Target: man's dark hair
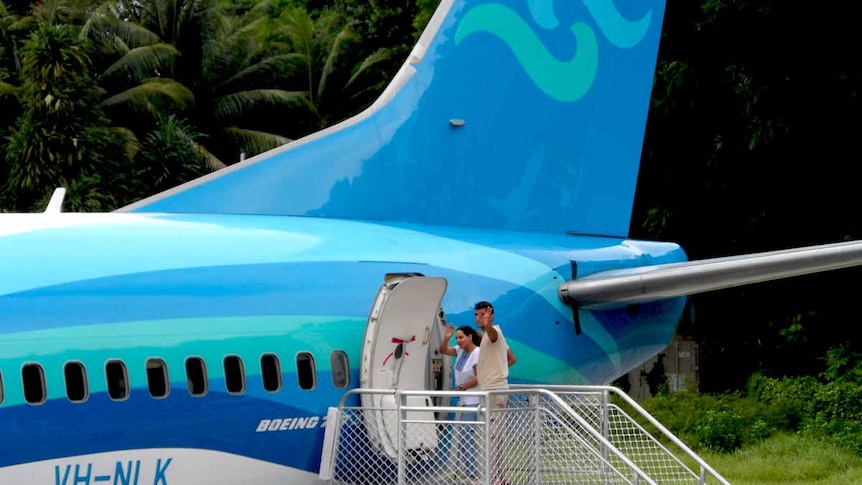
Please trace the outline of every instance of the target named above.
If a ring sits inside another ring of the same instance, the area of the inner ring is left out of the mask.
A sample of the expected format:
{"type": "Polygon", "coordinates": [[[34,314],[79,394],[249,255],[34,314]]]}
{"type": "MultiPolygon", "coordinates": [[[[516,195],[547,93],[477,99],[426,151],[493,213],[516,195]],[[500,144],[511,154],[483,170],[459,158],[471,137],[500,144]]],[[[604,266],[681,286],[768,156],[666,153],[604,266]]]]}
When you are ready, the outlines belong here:
{"type": "Polygon", "coordinates": [[[475,304],[475,310],[479,310],[487,308],[490,308],[493,312],[493,307],[491,303],[487,301],[481,301],[475,304]]]}

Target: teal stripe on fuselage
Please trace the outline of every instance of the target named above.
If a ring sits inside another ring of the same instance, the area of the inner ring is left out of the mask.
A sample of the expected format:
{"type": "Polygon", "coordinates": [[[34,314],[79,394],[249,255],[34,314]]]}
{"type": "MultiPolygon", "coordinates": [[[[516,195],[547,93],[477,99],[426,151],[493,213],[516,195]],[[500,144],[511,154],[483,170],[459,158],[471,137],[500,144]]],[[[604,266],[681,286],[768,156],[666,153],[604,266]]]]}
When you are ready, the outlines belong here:
{"type": "MultiPolygon", "coordinates": [[[[330,352],[341,349],[347,353],[351,370],[358,370],[365,325],[365,319],[307,315],[283,316],[229,317],[127,322],[110,324],[79,326],[6,334],[0,342],[0,367],[6,380],[4,406],[21,404],[25,402],[18,374],[23,363],[38,363],[45,370],[48,398],[65,398],[66,392],[63,371],[65,363],[75,361],[83,363],[88,372],[88,387],[91,394],[106,392],[104,365],[108,360],[119,359],[127,364],[131,387],[146,387],[147,378],[145,363],[148,358],[160,358],[166,362],[172,387],[185,387],[185,364],[186,357],[195,356],[205,359],[209,381],[223,379],[222,361],[225,355],[239,355],[244,363],[246,376],[260,376],[260,356],[264,353],[274,353],[279,357],[282,374],[296,374],[296,352],[310,352],[314,357],[319,380],[331,371],[330,352]]],[[[508,337],[509,343],[522,362],[511,374],[514,381],[541,376],[548,382],[585,382],[584,377],[570,365],[508,337]]],[[[281,394],[262,394],[265,399],[278,400],[281,394]]]]}
{"type": "Polygon", "coordinates": [[[222,359],[229,353],[243,358],[246,376],[260,375],[260,356],[264,353],[275,353],[279,357],[282,373],[296,373],[295,352],[306,351],[314,354],[317,372],[330,372],[330,351],[338,349],[348,352],[351,368],[357,368],[365,320],[323,316],[265,316],[129,322],[100,325],[82,326],[6,334],[0,342],[0,369],[4,370],[6,396],[4,406],[24,403],[23,390],[11,376],[19,371],[23,363],[34,361],[45,369],[48,398],[65,397],[63,366],[68,361],[81,361],[88,370],[89,393],[106,392],[104,365],[109,359],[119,359],[125,362],[129,370],[131,387],[146,386],[146,359],[161,358],[167,363],[171,385],[185,385],[185,358],[198,355],[206,361],[209,380],[223,378],[222,359]]]}

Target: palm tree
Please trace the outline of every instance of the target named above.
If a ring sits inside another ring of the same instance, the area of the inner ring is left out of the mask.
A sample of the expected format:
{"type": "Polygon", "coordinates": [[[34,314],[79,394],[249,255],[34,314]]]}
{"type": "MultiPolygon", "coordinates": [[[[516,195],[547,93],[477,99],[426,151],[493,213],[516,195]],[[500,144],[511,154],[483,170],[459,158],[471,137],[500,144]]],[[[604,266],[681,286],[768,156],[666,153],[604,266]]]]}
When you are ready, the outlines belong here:
{"type": "Polygon", "coordinates": [[[56,186],[63,186],[70,190],[66,208],[81,210],[105,209],[112,207],[112,196],[101,174],[115,171],[128,160],[125,152],[126,140],[122,133],[110,129],[108,121],[98,107],[98,89],[92,76],[88,44],[79,40],[72,25],[57,21],[61,8],[46,3],[41,6],[52,10],[39,12],[36,30],[23,45],[18,95],[22,110],[15,122],[4,153],[6,176],[2,189],[7,202],[16,210],[35,209],[56,186]]]}
{"type": "Polygon", "coordinates": [[[203,135],[195,130],[185,121],[174,115],[160,116],[156,127],[144,136],[138,162],[139,169],[134,171],[128,182],[134,186],[129,189],[138,199],[144,197],[155,191],[163,191],[186,181],[199,177],[207,172],[206,157],[198,142],[203,135]]]}
{"type": "Polygon", "coordinates": [[[215,0],[122,0],[104,4],[91,12],[81,32],[101,45],[98,58],[100,87],[105,91],[102,106],[116,124],[128,127],[141,136],[156,125],[158,117],[171,113],[187,118],[192,126],[203,134],[199,143],[212,170],[234,162],[243,154],[251,156],[290,141],[289,134],[299,135],[322,128],[349,116],[368,105],[382,88],[384,79],[375,68],[388,59],[388,54],[384,49],[360,60],[352,55],[360,40],[339,16],[327,12],[313,20],[303,9],[292,10],[274,22],[266,17],[270,5],[268,0],[259,3],[241,15],[227,15],[215,0]]]}
{"type": "Polygon", "coordinates": [[[90,39],[98,47],[95,62],[98,74],[97,79],[103,94],[101,105],[112,119],[136,132],[145,132],[155,124],[160,113],[164,111],[183,111],[194,104],[194,94],[183,84],[169,77],[177,60],[181,54],[176,47],[161,40],[156,34],[141,26],[119,18],[119,5],[110,0],[91,11],[81,30],[81,37],[90,39]]]}
{"type": "Polygon", "coordinates": [[[20,60],[18,54],[18,44],[25,38],[27,31],[25,23],[0,0],[0,135],[5,134],[5,129],[11,119],[17,116],[17,108],[16,89],[18,72],[20,68],[20,60]]]}
{"type": "Polygon", "coordinates": [[[318,18],[313,18],[304,9],[290,9],[279,18],[280,25],[272,39],[279,48],[293,53],[292,69],[285,73],[285,82],[294,84],[304,91],[307,102],[305,106],[311,113],[310,125],[302,127],[309,131],[316,131],[349,117],[368,106],[385,85],[386,77],[379,68],[391,58],[387,49],[380,49],[365,57],[357,59],[355,53],[362,40],[353,30],[352,25],[335,12],[326,9],[318,18]]]}
{"type": "MultiPolygon", "coordinates": [[[[8,170],[5,163],[5,154],[6,138],[13,121],[18,115],[18,105],[16,97],[16,89],[13,78],[17,72],[16,45],[10,34],[10,29],[17,21],[17,16],[10,12],[4,3],[0,0],[0,180],[6,180],[8,170]]],[[[5,195],[4,191],[0,189],[0,212],[6,208],[5,195]]]]}
{"type": "MultiPolygon", "coordinates": [[[[261,124],[260,120],[276,121],[278,117],[260,116],[259,112],[303,104],[303,94],[276,88],[273,75],[290,56],[264,53],[257,31],[264,21],[265,4],[238,17],[225,14],[214,0],[145,0],[117,4],[103,11],[93,31],[110,40],[114,55],[112,63],[99,78],[108,95],[102,103],[115,120],[151,113],[150,120],[155,120],[157,113],[183,115],[203,136],[200,146],[207,155],[208,164],[214,170],[238,160],[241,153],[253,155],[290,141],[277,124],[261,124]]],[[[143,130],[136,126],[136,131],[142,132],[152,127],[152,122],[143,130]]]]}

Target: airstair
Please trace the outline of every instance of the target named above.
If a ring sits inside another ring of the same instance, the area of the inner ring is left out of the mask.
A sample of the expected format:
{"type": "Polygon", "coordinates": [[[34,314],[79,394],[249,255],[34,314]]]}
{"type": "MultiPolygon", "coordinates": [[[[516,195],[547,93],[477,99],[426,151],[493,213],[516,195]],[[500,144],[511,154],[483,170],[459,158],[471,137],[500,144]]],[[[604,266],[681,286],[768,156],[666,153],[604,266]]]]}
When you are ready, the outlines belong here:
{"type": "Polygon", "coordinates": [[[605,386],[513,386],[510,390],[472,393],[440,391],[400,391],[357,389],[347,393],[336,408],[330,410],[319,476],[333,485],[481,484],[485,485],[556,484],[670,484],[730,484],[627,395],[616,388],[605,386]],[[376,408],[361,405],[363,395],[381,394],[395,405],[376,408]],[[480,404],[472,406],[457,406],[457,397],[476,395],[480,404]]]}

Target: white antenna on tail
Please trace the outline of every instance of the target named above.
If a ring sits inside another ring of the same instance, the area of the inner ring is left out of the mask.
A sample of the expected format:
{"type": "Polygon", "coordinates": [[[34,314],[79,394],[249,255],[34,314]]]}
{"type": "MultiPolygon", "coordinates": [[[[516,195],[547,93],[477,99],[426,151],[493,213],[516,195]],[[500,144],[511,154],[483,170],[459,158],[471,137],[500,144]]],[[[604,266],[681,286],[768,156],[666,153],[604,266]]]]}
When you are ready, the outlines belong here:
{"type": "Polygon", "coordinates": [[[59,187],[61,188],[56,188],[44,212],[46,214],[58,214],[62,212],[62,207],[66,190],[65,188],[59,187]]]}

